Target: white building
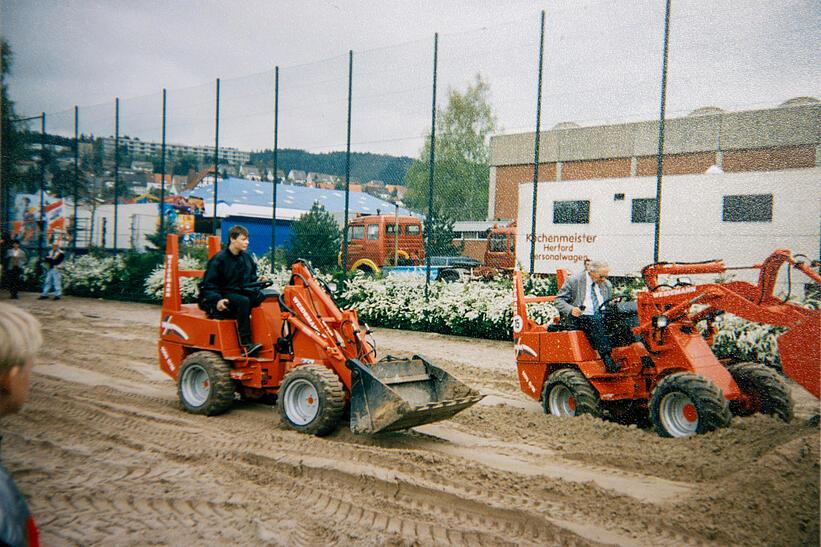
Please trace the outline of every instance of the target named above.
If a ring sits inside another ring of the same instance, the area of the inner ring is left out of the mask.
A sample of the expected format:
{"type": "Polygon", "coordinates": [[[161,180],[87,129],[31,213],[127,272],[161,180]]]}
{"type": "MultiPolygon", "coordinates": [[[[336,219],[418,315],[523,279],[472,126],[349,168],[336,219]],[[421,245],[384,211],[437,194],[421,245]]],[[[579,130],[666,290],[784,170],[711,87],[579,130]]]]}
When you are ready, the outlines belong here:
{"type": "MultiPolygon", "coordinates": [[[[776,249],[788,249],[817,260],[819,254],[821,207],[821,168],[776,171],[668,176],[663,179],[659,244],[659,261],[690,262],[723,259],[727,266],[748,266],[759,263],[776,249]]],[[[579,271],[585,258],[604,260],[610,264],[611,275],[638,275],[642,267],[653,262],[656,177],[625,178],[538,183],[536,227],[535,272],[552,273],[558,268],[579,271]]],[[[519,191],[516,256],[518,262],[525,271],[530,269],[532,185],[523,184],[519,191]]],[[[737,278],[755,281],[756,272],[734,272],[737,278]]]]}

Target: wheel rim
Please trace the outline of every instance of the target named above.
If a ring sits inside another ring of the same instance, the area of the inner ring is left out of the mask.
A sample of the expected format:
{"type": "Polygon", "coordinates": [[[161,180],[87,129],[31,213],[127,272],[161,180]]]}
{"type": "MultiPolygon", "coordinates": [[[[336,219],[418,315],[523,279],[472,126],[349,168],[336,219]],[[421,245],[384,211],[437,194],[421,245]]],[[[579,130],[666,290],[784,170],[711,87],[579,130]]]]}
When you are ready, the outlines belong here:
{"type": "Polygon", "coordinates": [[[679,392],[673,392],[666,395],[662,398],[659,409],[659,418],[665,430],[673,437],[685,437],[696,433],[698,428],[699,422],[698,412],[693,402],[686,394],[679,392]]]}
{"type": "Polygon", "coordinates": [[[319,400],[317,391],[314,385],[309,381],[302,379],[296,379],[287,386],[284,396],[284,408],[287,418],[293,423],[300,426],[306,425],[313,421],[317,415],[319,410],[319,400]]]}
{"type": "Polygon", "coordinates": [[[183,373],[180,383],[182,395],[186,402],[195,407],[202,406],[208,398],[211,386],[207,371],[201,365],[190,365],[183,373]]]}
{"type": "Polygon", "coordinates": [[[576,406],[574,397],[570,389],[563,385],[557,385],[550,391],[548,404],[551,414],[558,416],[575,416],[576,406]]]}

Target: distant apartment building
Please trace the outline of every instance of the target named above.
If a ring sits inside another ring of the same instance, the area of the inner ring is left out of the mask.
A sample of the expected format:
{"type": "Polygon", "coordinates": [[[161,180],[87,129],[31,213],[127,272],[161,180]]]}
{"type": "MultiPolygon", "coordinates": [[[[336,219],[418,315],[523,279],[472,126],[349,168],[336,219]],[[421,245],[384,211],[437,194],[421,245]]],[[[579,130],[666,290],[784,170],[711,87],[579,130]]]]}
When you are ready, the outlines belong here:
{"type": "MultiPolygon", "coordinates": [[[[162,149],[162,144],[128,137],[119,137],[119,144],[121,152],[130,154],[132,156],[160,156],[162,149]]],[[[170,144],[166,144],[166,155],[171,159],[187,155],[192,155],[202,162],[213,161],[215,153],[213,146],[201,146],[170,144]]],[[[228,147],[219,147],[219,159],[228,163],[241,165],[250,162],[250,152],[228,147]]],[[[109,137],[103,137],[104,154],[113,156],[115,149],[115,138],[109,137]]]]}

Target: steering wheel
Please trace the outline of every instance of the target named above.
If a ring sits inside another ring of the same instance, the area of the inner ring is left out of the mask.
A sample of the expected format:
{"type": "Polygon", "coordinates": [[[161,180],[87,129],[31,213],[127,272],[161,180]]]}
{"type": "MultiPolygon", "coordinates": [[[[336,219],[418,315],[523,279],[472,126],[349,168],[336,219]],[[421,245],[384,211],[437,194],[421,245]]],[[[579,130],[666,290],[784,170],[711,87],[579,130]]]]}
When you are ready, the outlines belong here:
{"type": "Polygon", "coordinates": [[[664,288],[665,289],[673,289],[674,287],[668,284],[664,283],[656,285],[654,288],[652,288],[651,292],[655,292],[660,289],[664,288]]]}
{"type": "Polygon", "coordinates": [[[607,306],[614,306],[619,303],[625,300],[625,297],[621,295],[617,295],[607,299],[599,306],[598,311],[600,314],[606,311],[607,306]]]}
{"type": "Polygon", "coordinates": [[[275,283],[271,280],[260,280],[254,282],[243,285],[242,289],[250,289],[259,288],[261,289],[269,287],[275,283]]]}

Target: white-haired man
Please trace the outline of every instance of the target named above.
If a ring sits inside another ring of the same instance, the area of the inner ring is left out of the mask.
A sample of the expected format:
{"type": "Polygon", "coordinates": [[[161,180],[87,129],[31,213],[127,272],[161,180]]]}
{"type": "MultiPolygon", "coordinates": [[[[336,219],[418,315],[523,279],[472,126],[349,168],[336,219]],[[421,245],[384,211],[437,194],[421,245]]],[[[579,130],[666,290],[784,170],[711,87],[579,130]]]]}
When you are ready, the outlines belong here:
{"type": "Polygon", "coordinates": [[[621,367],[613,361],[611,354],[612,348],[604,326],[604,319],[601,307],[603,303],[612,297],[613,293],[612,285],[607,278],[609,274],[609,267],[607,263],[599,261],[591,261],[587,270],[569,278],[557,293],[554,304],[560,313],[572,325],[585,332],[591,344],[599,353],[605,365],[607,372],[612,373],[618,372],[621,367]]]}
{"type": "MultiPolygon", "coordinates": [[[[28,397],[31,371],[34,364],[34,359],[42,343],[42,339],[39,322],[26,311],[6,303],[0,303],[0,417],[18,412],[22,408],[28,397]]],[[[5,468],[0,463],[0,545],[23,546],[38,545],[38,532],[31,514],[24,498],[5,468]]]]}

